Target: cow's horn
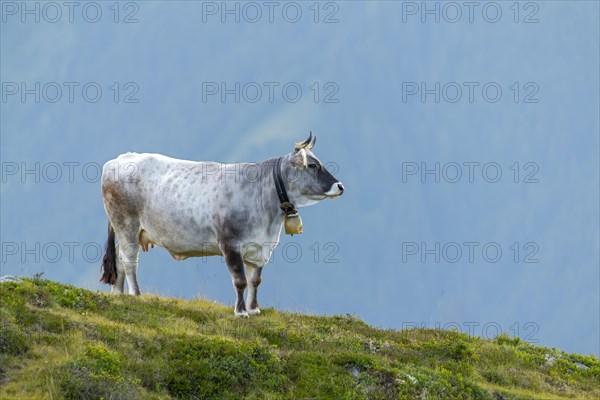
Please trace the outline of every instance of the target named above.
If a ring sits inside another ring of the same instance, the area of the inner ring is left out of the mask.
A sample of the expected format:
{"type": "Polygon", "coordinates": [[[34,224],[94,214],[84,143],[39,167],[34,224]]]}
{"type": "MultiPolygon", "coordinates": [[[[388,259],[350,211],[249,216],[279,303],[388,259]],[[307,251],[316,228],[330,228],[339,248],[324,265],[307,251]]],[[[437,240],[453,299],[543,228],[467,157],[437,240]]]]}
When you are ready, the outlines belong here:
{"type": "Polygon", "coordinates": [[[309,150],[313,148],[316,142],[316,136],[312,135],[312,131],[310,131],[310,135],[312,136],[312,139],[307,146],[307,150],[309,150]]]}
{"type": "Polygon", "coordinates": [[[305,148],[309,150],[313,147],[316,140],[316,137],[314,137],[311,131],[310,134],[308,138],[303,142],[297,142],[295,145],[295,150],[299,150],[305,148]]]}

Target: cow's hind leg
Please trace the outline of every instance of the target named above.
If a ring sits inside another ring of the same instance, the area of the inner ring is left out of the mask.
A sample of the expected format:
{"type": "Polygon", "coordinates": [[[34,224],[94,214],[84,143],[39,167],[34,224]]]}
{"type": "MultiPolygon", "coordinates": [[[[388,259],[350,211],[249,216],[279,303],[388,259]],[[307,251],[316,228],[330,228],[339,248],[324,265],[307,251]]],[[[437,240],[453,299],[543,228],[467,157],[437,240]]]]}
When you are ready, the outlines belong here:
{"type": "Polygon", "coordinates": [[[234,288],[236,292],[236,302],[234,312],[235,316],[248,317],[244,300],[244,294],[247,284],[242,257],[238,251],[231,249],[223,249],[223,254],[231,275],[234,288]]]}
{"type": "Polygon", "coordinates": [[[117,246],[116,251],[116,255],[117,257],[116,262],[117,278],[115,283],[112,288],[112,292],[116,294],[120,294],[124,293],[125,271],[123,263],[120,259],[119,255],[120,251],[119,250],[119,246],[117,246]]]}
{"type": "Polygon", "coordinates": [[[135,230],[131,229],[126,233],[118,237],[119,241],[119,254],[117,267],[118,275],[117,282],[119,282],[119,276],[123,271],[127,280],[129,295],[140,295],[141,293],[137,280],[138,259],[139,251],[139,240],[138,242],[139,233],[137,227],[135,230]]]}
{"type": "Polygon", "coordinates": [[[261,275],[262,271],[262,267],[254,266],[246,263],[247,267],[247,274],[249,286],[248,287],[248,294],[247,299],[248,311],[247,311],[249,315],[260,314],[260,311],[257,299],[257,290],[262,280],[261,275]]]}

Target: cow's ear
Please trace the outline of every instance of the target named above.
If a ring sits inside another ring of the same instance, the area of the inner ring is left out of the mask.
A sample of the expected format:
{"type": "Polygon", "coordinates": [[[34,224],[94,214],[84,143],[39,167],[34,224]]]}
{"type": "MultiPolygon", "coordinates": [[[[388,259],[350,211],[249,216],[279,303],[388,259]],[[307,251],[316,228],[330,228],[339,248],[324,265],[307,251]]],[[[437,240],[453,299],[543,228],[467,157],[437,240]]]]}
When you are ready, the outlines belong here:
{"type": "Polygon", "coordinates": [[[306,150],[302,148],[303,149],[295,150],[292,154],[290,160],[291,164],[296,168],[302,168],[306,167],[307,163],[307,157],[306,150]]]}

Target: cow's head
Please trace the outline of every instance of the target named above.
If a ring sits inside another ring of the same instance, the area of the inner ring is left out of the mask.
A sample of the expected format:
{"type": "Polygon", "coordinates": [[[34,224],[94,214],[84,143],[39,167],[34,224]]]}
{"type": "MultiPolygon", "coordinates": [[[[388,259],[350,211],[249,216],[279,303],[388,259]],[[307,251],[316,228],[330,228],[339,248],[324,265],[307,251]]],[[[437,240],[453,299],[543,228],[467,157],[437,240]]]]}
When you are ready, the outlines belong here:
{"type": "Polygon", "coordinates": [[[344,187],[340,181],[331,174],[314,154],[311,150],[314,146],[317,138],[311,132],[309,137],[304,142],[296,143],[293,151],[284,157],[282,165],[286,188],[291,202],[298,207],[305,207],[316,203],[327,198],[334,198],[340,196],[344,191],[344,187]]]}

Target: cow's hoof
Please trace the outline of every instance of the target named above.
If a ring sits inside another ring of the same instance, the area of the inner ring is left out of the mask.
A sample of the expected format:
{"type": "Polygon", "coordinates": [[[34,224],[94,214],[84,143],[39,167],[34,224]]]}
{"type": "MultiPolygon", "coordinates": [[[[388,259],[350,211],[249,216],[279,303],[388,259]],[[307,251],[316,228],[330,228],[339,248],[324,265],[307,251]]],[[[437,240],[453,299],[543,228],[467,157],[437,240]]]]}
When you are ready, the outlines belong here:
{"type": "Polygon", "coordinates": [[[250,315],[256,315],[260,314],[260,309],[258,308],[254,308],[256,309],[250,309],[246,312],[250,315]]]}
{"type": "Polygon", "coordinates": [[[247,318],[249,317],[248,312],[244,311],[241,312],[236,310],[237,311],[234,311],[235,316],[243,318],[247,318]]]}

